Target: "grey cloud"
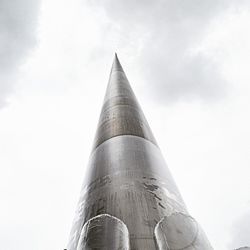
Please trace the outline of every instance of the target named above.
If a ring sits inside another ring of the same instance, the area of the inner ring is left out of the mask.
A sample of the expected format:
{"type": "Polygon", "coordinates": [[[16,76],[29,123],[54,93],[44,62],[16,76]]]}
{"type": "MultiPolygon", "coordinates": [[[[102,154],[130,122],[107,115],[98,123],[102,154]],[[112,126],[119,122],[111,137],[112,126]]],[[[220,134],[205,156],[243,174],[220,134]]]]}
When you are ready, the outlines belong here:
{"type": "MultiPolygon", "coordinates": [[[[228,10],[236,9],[246,1],[220,0],[208,0],[204,1],[196,0],[186,1],[180,0],[136,1],[130,0],[122,1],[108,0],[104,1],[92,0],[89,2],[98,8],[103,7],[113,24],[119,27],[118,31],[122,41],[126,37],[126,41],[132,40],[134,46],[137,46],[139,59],[138,63],[142,70],[141,75],[145,77],[146,86],[150,93],[154,93],[158,100],[165,102],[181,99],[195,99],[193,98],[207,99],[216,98],[224,94],[225,88],[225,82],[218,66],[209,56],[201,52],[195,52],[207,32],[210,23],[216,19],[219,15],[228,10]]],[[[126,46],[125,42],[122,46],[126,46]]]]}
{"type": "Polygon", "coordinates": [[[250,210],[239,216],[239,218],[233,223],[232,228],[231,237],[231,241],[229,245],[229,249],[237,249],[241,247],[248,246],[250,247],[250,210]]]}
{"type": "Polygon", "coordinates": [[[151,68],[143,74],[151,81],[148,85],[148,89],[150,93],[157,91],[156,96],[160,102],[170,102],[177,101],[181,99],[192,100],[198,98],[214,99],[220,97],[224,91],[222,86],[225,82],[221,76],[219,71],[215,64],[206,57],[201,54],[194,56],[180,57],[176,60],[165,58],[159,60],[156,58],[147,62],[146,68],[151,68]]]}
{"type": "Polygon", "coordinates": [[[30,50],[35,47],[36,41],[36,31],[38,19],[40,0],[0,0],[0,107],[3,106],[6,101],[7,96],[11,93],[16,80],[18,68],[20,65],[26,58],[30,50]]]}

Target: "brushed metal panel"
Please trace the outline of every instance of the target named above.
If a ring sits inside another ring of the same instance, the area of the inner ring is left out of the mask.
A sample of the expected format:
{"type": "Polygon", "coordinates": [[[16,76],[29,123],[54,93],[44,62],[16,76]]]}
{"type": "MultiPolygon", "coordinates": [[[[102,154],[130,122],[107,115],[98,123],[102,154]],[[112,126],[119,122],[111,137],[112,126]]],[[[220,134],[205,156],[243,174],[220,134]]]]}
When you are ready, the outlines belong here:
{"type": "Polygon", "coordinates": [[[144,117],[141,113],[141,111],[134,107],[129,105],[116,105],[106,109],[101,115],[98,126],[97,135],[94,143],[95,147],[99,145],[106,140],[116,136],[123,135],[135,135],[146,139],[156,144],[156,143],[149,126],[144,117]]]}
{"type": "Polygon", "coordinates": [[[88,167],[89,171],[82,189],[77,213],[75,223],[72,230],[71,242],[68,249],[75,250],[84,223],[93,217],[102,214],[109,214],[120,219],[127,225],[129,232],[131,250],[152,250],[156,249],[154,237],[154,229],[156,225],[162,217],[167,216],[175,212],[187,212],[183,201],[158,147],[149,141],[137,136],[124,135],[111,138],[103,143],[95,149],[90,158],[89,166],[88,167]]]}
{"type": "Polygon", "coordinates": [[[96,134],[94,142],[93,149],[97,147],[102,143],[107,140],[113,137],[121,135],[134,135],[139,136],[148,140],[157,145],[156,141],[140,106],[125,74],[122,69],[118,60],[115,60],[114,64],[111,71],[109,81],[106,92],[102,109],[97,128],[98,128],[96,134]]]}

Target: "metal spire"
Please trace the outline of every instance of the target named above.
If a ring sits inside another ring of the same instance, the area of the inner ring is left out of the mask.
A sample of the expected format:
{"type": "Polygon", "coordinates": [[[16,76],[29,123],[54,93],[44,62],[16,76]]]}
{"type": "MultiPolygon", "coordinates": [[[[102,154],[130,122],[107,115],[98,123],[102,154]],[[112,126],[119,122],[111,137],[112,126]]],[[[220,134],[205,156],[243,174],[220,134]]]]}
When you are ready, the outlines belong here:
{"type": "Polygon", "coordinates": [[[146,139],[156,144],[156,142],[150,128],[133,92],[117,56],[117,53],[115,56],[110,74],[109,82],[107,88],[101,113],[98,125],[96,136],[94,142],[94,148],[95,148],[105,141],[113,137],[121,135],[133,135],[141,137],[146,139]]]}
{"type": "Polygon", "coordinates": [[[184,203],[159,149],[149,126],[132,90],[116,54],[115,56],[100,117],[89,163],[88,170],[81,193],[75,220],[72,228],[68,250],[85,250],[89,249],[116,250],[120,249],[127,250],[164,250],[168,249],[203,250],[208,250],[212,249],[203,232],[196,221],[189,215],[184,203]]]}

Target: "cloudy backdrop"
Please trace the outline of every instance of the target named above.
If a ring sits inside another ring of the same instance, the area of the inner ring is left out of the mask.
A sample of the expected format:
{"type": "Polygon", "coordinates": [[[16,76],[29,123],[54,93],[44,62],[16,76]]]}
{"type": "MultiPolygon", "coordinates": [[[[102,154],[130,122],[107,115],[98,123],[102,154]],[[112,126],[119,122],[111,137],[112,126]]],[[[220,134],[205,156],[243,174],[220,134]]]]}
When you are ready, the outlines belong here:
{"type": "Polygon", "coordinates": [[[0,195],[1,199],[0,214],[0,235],[1,249],[8,250],[23,249],[27,250],[62,249],[66,247],[85,169],[90,152],[114,53],[118,52],[120,60],[148,120],[192,216],[199,221],[215,249],[226,250],[250,244],[250,69],[250,2],[246,0],[159,0],[155,1],[111,0],[0,0],[0,195]]]}

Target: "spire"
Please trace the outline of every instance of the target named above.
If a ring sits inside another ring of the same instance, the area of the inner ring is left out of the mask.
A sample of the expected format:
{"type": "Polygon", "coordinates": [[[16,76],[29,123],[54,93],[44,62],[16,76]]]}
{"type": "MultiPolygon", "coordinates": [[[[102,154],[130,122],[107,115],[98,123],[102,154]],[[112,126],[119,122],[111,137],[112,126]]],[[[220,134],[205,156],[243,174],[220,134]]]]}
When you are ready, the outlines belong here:
{"type": "Polygon", "coordinates": [[[115,55],[105,96],[103,105],[99,121],[96,135],[94,143],[94,148],[98,147],[102,143],[107,140],[113,137],[123,135],[132,135],[141,137],[146,139],[156,144],[156,142],[150,128],[144,115],[139,105],[122,67],[120,63],[116,53],[115,55]]]}
{"type": "Polygon", "coordinates": [[[114,58],[112,67],[111,72],[119,71],[124,72],[122,67],[118,58],[117,53],[115,53],[115,57],[114,58]]]}
{"type": "Polygon", "coordinates": [[[213,250],[198,224],[188,213],[185,205],[154,138],[149,126],[132,90],[116,54],[115,56],[100,117],[95,140],[84,182],[75,219],[71,233],[68,250],[93,249],[107,249],[111,250],[122,249],[164,250],[168,249],[213,250]]]}

